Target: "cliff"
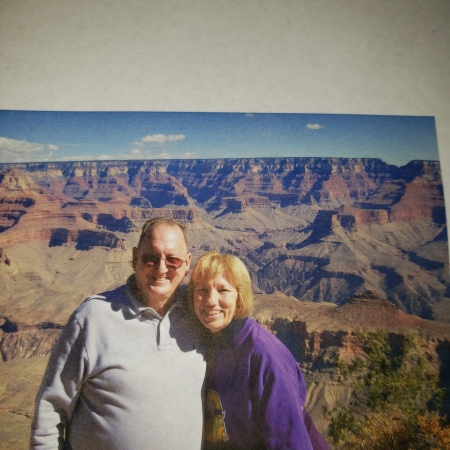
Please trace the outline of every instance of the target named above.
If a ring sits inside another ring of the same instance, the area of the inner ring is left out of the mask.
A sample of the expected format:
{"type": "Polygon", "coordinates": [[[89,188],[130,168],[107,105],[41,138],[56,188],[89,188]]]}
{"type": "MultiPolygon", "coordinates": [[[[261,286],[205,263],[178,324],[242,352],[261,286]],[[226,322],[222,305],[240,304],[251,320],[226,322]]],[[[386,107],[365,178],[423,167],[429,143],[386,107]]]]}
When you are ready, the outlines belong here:
{"type": "MultiPolygon", "coordinates": [[[[433,161],[413,161],[402,167],[391,166],[376,158],[255,158],[249,159],[112,161],[0,164],[0,247],[8,260],[15,247],[24,243],[40,241],[55,249],[73,246],[83,252],[98,247],[115,251],[129,252],[144,221],[153,217],[168,215],[187,223],[193,256],[212,248],[236,254],[248,264],[257,291],[268,292],[280,291],[306,301],[342,304],[355,295],[370,290],[405,311],[426,318],[434,318],[439,310],[441,320],[450,320],[450,314],[441,315],[450,299],[448,254],[445,208],[439,162],[433,161]]],[[[10,265],[0,277],[13,273],[10,265]]],[[[20,271],[20,261],[14,259],[16,269],[20,271]]],[[[4,285],[14,285],[9,277],[4,285]]]]}
{"type": "Polygon", "coordinates": [[[450,411],[450,399],[448,395],[448,380],[446,375],[450,369],[450,324],[446,324],[422,319],[402,312],[388,301],[378,298],[372,291],[353,298],[344,305],[338,306],[332,304],[300,302],[281,293],[257,295],[254,315],[257,321],[270,330],[288,347],[299,362],[306,379],[308,388],[308,408],[317,427],[321,430],[326,430],[328,423],[323,414],[324,406],[330,411],[337,402],[344,405],[348,403],[351,391],[351,379],[345,382],[339,374],[338,365],[343,362],[348,364],[356,358],[367,359],[367,350],[357,336],[357,332],[383,330],[387,332],[390,344],[394,347],[400,348],[407,337],[420,343],[418,347],[420,356],[428,361],[440,378],[441,385],[447,388],[444,411],[450,411]]]}
{"type": "MultiPolygon", "coordinates": [[[[0,164],[0,172],[26,173],[29,181],[22,183],[21,190],[25,191],[31,180],[38,186],[55,195],[106,202],[113,200],[135,205],[147,201],[145,205],[159,208],[170,205],[187,206],[194,200],[206,208],[219,208],[224,198],[230,197],[251,196],[283,206],[298,204],[319,204],[322,208],[335,209],[343,205],[357,205],[361,208],[389,210],[397,218],[407,219],[414,212],[402,213],[405,209],[415,210],[415,218],[422,207],[426,210],[421,215],[429,216],[431,207],[443,208],[441,175],[439,163],[435,161],[413,161],[401,168],[389,165],[378,159],[322,158],[263,158],[253,159],[110,161],[94,162],[7,164],[0,164]]],[[[11,179],[11,173],[4,176],[3,183],[11,179]]]]}

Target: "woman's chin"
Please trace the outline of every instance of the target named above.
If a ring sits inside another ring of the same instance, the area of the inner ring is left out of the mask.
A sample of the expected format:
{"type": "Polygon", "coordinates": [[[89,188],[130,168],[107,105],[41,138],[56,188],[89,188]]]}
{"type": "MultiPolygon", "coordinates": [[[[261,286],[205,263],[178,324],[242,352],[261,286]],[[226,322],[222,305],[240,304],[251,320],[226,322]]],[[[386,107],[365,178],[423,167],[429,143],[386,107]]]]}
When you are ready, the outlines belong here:
{"type": "Polygon", "coordinates": [[[206,322],[203,322],[203,325],[212,333],[217,333],[224,329],[226,326],[227,325],[222,322],[224,321],[210,321],[206,322]]]}

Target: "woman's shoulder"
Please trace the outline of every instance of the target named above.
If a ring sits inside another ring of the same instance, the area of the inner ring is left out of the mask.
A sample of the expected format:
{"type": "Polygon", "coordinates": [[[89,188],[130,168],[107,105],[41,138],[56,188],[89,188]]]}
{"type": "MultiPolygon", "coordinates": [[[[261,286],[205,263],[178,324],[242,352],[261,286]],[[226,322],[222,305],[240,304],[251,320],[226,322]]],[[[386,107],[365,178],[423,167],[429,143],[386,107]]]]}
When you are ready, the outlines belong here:
{"type": "Polygon", "coordinates": [[[299,364],[289,349],[274,335],[268,330],[258,323],[253,321],[248,324],[249,330],[247,345],[247,352],[249,356],[249,361],[251,366],[251,370],[265,377],[272,376],[279,380],[289,380],[289,383],[299,383],[303,392],[302,397],[304,399],[306,394],[303,376],[299,364]]]}
{"type": "Polygon", "coordinates": [[[268,357],[273,356],[278,357],[282,355],[294,358],[288,349],[275,335],[251,318],[249,318],[245,324],[243,329],[245,336],[243,336],[248,345],[250,345],[253,353],[268,356],[268,357]]]}

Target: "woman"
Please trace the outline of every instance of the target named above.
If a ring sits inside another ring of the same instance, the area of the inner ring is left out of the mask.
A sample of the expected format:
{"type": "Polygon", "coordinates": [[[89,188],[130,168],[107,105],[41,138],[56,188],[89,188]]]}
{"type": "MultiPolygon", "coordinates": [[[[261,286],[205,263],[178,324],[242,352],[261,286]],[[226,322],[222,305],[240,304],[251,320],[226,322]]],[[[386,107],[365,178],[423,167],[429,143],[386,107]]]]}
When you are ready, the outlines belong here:
{"type": "Polygon", "coordinates": [[[209,344],[206,386],[207,390],[206,397],[204,436],[205,448],[264,449],[313,449],[312,441],[318,440],[314,448],[329,448],[312,424],[313,432],[310,439],[305,421],[311,425],[310,418],[305,414],[306,388],[300,368],[289,350],[273,335],[250,318],[253,306],[251,279],[245,266],[241,260],[232,255],[209,252],[201,257],[193,270],[189,286],[189,301],[200,321],[209,332],[209,344]]]}

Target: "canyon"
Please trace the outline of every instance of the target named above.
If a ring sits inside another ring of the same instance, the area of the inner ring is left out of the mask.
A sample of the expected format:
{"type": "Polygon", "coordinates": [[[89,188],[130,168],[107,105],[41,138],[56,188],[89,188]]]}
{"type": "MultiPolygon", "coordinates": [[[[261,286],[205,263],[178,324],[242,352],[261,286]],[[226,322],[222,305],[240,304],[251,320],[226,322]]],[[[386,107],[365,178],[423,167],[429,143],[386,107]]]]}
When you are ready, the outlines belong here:
{"type": "Polygon", "coordinates": [[[413,332],[423,341],[422,351],[443,375],[449,372],[450,286],[446,217],[439,161],[412,161],[403,167],[391,166],[376,158],[257,158],[253,159],[101,161],[0,164],[0,327],[1,377],[6,389],[0,395],[0,421],[24,430],[33,412],[32,402],[52,345],[71,313],[85,297],[122,284],[131,273],[131,249],[137,243],[140,229],[147,219],[168,215],[185,223],[194,262],[205,251],[213,249],[238,255],[250,270],[255,296],[255,318],[287,344],[301,365],[308,380],[309,407],[320,430],[327,428],[321,408],[348,399],[350,387],[341,383],[336,373],[336,359],[349,360],[365,352],[355,337],[356,329],[387,329],[394,340],[413,332]]]}
{"type": "MultiPolygon", "coordinates": [[[[49,251],[72,247],[80,252],[105,249],[121,260],[120,252],[128,256],[144,221],[151,217],[169,215],[186,223],[194,257],[211,248],[237,254],[248,265],[256,291],[267,293],[279,291],[303,301],[343,304],[353,296],[369,290],[406,312],[425,318],[450,319],[445,312],[449,297],[448,243],[443,192],[439,161],[412,161],[403,167],[391,166],[378,159],[310,158],[266,158],[259,159],[120,161],[54,163],[0,164],[0,269],[0,281],[16,296],[21,295],[22,283],[13,280],[12,272],[20,278],[22,261],[12,257],[18,246],[33,242],[46,242],[49,251]]],[[[105,263],[112,257],[105,252],[105,263]]]]}

